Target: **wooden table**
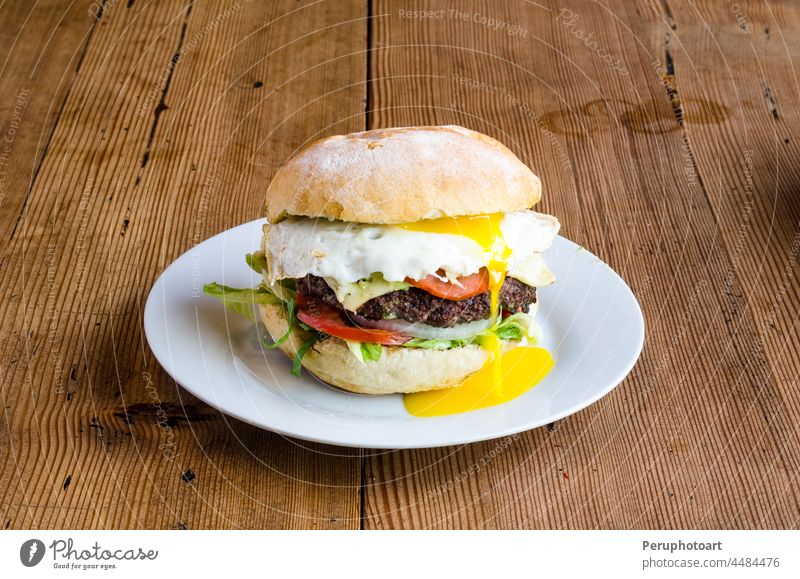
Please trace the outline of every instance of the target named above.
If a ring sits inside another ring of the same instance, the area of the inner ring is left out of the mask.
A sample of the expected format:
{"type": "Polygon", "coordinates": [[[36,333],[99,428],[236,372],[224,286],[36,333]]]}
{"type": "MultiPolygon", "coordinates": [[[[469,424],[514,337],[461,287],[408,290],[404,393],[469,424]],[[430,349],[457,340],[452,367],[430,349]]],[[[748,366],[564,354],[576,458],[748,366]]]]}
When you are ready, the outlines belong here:
{"type": "Polygon", "coordinates": [[[800,248],[800,129],[800,3],[785,1],[670,0],[421,2],[407,1],[88,0],[7,1],[2,5],[0,95],[0,233],[2,237],[0,528],[663,528],[795,528],[800,524],[800,387],[798,252],[800,248]],[[245,425],[194,399],[159,368],[143,337],[141,312],[150,287],[166,265],[200,240],[260,215],[263,195],[275,170],[297,149],[321,136],[378,127],[451,123],[472,127],[506,142],[544,181],[543,210],[560,217],[565,235],[593,251],[625,277],[641,302],[648,327],[642,360],[621,386],[600,402],[557,424],[502,440],[441,449],[390,452],[337,448],[291,440],[245,425]]]}

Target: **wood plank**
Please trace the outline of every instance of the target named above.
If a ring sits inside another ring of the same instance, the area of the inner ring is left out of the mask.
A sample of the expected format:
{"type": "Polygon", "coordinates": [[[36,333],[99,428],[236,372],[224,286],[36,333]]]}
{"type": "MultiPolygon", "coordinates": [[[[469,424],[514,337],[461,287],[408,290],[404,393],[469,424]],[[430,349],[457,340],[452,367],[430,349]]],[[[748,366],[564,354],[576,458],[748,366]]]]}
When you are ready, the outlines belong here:
{"type": "MultiPolygon", "coordinates": [[[[774,389],[767,388],[760,394],[771,402],[764,411],[767,422],[764,435],[774,438],[777,449],[771,466],[754,491],[768,485],[775,470],[788,472],[793,483],[782,491],[798,502],[797,477],[800,473],[800,457],[795,450],[800,446],[800,394],[796,388],[800,367],[800,338],[797,313],[800,308],[800,283],[797,278],[800,243],[800,178],[799,165],[800,95],[793,63],[800,54],[800,38],[790,32],[800,27],[800,6],[790,3],[776,4],[772,10],[756,4],[685,3],[669,1],[675,29],[664,37],[664,50],[671,55],[674,71],[672,80],[688,122],[687,137],[700,170],[720,236],[730,257],[731,271],[741,282],[739,299],[757,330],[774,389]],[[731,122],[719,127],[705,122],[704,111],[695,105],[702,99],[709,99],[733,111],[731,122]],[[696,66],[696,54],[703,54],[702,66],[696,66]]],[[[717,290],[727,295],[735,289],[726,284],[717,290]]],[[[745,505],[753,499],[744,497],[745,505]]]]}
{"type": "Polygon", "coordinates": [[[0,238],[3,244],[0,256],[6,251],[8,242],[24,208],[30,185],[39,167],[63,103],[82,61],[85,48],[97,21],[88,13],[92,3],[88,0],[66,4],[59,0],[48,0],[32,4],[20,2],[2,6],[3,25],[0,29],[0,47],[6,49],[0,57],[0,92],[4,97],[0,102],[0,199],[0,238]]]}
{"type": "Polygon", "coordinates": [[[233,420],[189,396],[161,371],[144,343],[141,327],[142,307],[150,287],[164,266],[200,239],[259,215],[263,193],[274,170],[301,144],[318,135],[364,127],[365,5],[360,2],[297,2],[253,3],[232,1],[228,3],[188,2],[116,3],[104,12],[69,96],[3,267],[3,311],[2,396],[6,410],[0,443],[0,516],[7,527],[132,528],[350,528],[359,526],[359,452],[291,441],[233,420]]]}
{"type": "MultiPolygon", "coordinates": [[[[455,2],[442,3],[443,16],[420,18],[409,11],[427,8],[423,3],[380,0],[373,7],[370,127],[452,122],[486,132],[505,142],[542,177],[546,194],[541,209],[560,217],[565,235],[593,251],[623,275],[637,294],[648,322],[645,352],[631,376],[604,400],[556,425],[508,439],[447,449],[372,453],[367,461],[366,522],[367,527],[637,528],[646,527],[732,528],[797,526],[798,503],[792,489],[797,446],[790,448],[773,425],[794,423],[780,399],[742,293],[747,268],[729,275],[733,261],[717,231],[716,215],[702,184],[702,169],[684,152],[681,127],[664,84],[663,40],[671,25],[651,2],[594,4],[455,2]],[[483,15],[503,24],[495,28],[481,23],[483,15]]],[[[707,130],[724,139],[736,121],[711,95],[696,95],[707,130]]]]}

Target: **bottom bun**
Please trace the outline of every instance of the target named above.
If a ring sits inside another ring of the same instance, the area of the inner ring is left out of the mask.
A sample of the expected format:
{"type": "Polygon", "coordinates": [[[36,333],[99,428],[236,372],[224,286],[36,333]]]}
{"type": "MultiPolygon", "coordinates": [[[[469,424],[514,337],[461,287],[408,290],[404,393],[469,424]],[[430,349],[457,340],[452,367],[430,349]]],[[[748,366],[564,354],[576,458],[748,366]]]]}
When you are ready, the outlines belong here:
{"type": "MultiPolygon", "coordinates": [[[[303,366],[323,381],[349,391],[364,394],[410,393],[456,386],[469,376],[483,367],[491,354],[479,346],[473,345],[445,350],[438,350],[385,346],[378,361],[359,362],[342,339],[331,337],[316,343],[304,356],[302,362],[303,366]]],[[[272,338],[283,336],[288,328],[283,307],[272,305],[260,305],[261,317],[272,338]]],[[[292,359],[300,345],[309,337],[309,333],[294,327],[291,335],[279,348],[292,359]]],[[[516,346],[512,341],[506,346],[516,346]]]]}

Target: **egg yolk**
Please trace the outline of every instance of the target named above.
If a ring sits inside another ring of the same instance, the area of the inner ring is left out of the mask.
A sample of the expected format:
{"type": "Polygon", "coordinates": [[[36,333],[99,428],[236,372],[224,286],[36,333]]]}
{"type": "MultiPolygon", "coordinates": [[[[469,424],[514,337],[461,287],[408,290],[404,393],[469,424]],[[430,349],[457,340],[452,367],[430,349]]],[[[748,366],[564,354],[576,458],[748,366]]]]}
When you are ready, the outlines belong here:
{"type": "Polygon", "coordinates": [[[404,404],[407,411],[416,417],[433,417],[461,413],[497,405],[513,400],[531,389],[545,377],[554,366],[554,360],[547,350],[537,347],[517,347],[501,355],[502,364],[488,363],[480,370],[456,387],[404,395],[404,404]],[[503,387],[501,390],[494,387],[497,377],[495,373],[498,365],[501,369],[501,379],[503,387]]]}
{"type": "MultiPolygon", "coordinates": [[[[482,369],[455,388],[410,394],[404,397],[405,407],[414,416],[434,416],[463,412],[507,402],[527,391],[543,378],[554,364],[551,356],[542,348],[516,348],[505,354],[502,353],[502,342],[495,334],[488,334],[480,345],[490,353],[489,361],[482,369]]],[[[511,252],[505,243],[500,226],[504,214],[496,214],[426,220],[400,225],[403,229],[433,233],[462,235],[475,241],[490,256],[488,261],[490,300],[490,316],[493,321],[499,318],[499,294],[503,285],[511,252]]]]}

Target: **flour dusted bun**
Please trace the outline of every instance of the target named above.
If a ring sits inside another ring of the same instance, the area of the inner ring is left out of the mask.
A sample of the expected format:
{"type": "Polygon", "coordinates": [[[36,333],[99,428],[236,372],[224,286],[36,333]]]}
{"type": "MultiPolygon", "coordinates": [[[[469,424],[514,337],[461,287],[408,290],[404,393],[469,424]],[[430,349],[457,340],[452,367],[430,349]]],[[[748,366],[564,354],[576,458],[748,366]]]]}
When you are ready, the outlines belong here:
{"type": "Polygon", "coordinates": [[[289,160],[277,173],[267,191],[266,207],[268,220],[274,223],[288,216],[306,216],[375,224],[403,223],[446,216],[461,216],[514,211],[531,208],[541,197],[540,179],[506,147],[493,138],[459,126],[429,126],[383,129],[329,137],[314,143],[289,160]]]}
{"type": "MultiPolygon", "coordinates": [[[[343,341],[337,338],[330,337],[318,343],[303,356],[303,366],[322,380],[346,390],[363,394],[409,393],[455,386],[485,365],[490,354],[478,346],[469,346],[444,350],[432,350],[398,347],[384,347],[378,361],[362,363],[356,359],[343,341]]],[[[273,338],[285,335],[288,326],[282,306],[260,305],[262,321],[273,338]]],[[[291,359],[309,334],[295,327],[290,338],[279,347],[291,359]]],[[[507,347],[513,347],[517,343],[507,343],[507,347]]]]}

